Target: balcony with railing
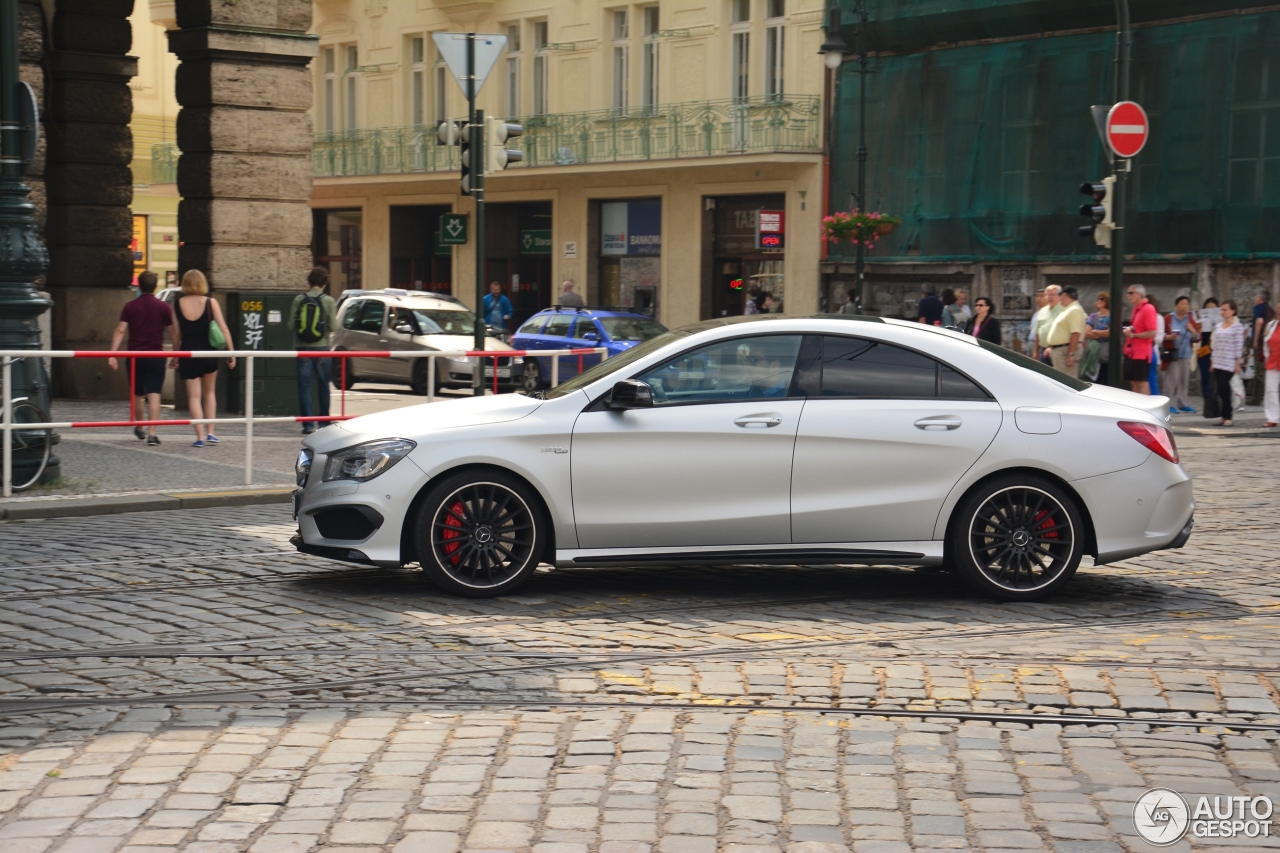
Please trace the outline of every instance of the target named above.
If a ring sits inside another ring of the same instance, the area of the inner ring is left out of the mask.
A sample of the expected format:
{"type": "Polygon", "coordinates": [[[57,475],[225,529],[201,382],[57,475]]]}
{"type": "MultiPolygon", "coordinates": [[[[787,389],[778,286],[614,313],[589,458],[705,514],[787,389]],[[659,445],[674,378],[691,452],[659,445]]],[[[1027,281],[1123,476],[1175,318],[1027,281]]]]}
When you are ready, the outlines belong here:
{"type": "MultiPolygon", "coordinates": [[[[507,144],[524,152],[522,166],[529,167],[692,158],[727,155],[790,152],[811,153],[820,150],[821,115],[819,97],[806,95],[665,104],[628,112],[605,110],[552,114],[507,120],[523,124],[525,134],[507,144]]],[[[437,145],[434,128],[395,127],[331,132],[315,136],[312,154],[314,176],[328,177],[446,171],[459,168],[457,147],[437,145]]]]}

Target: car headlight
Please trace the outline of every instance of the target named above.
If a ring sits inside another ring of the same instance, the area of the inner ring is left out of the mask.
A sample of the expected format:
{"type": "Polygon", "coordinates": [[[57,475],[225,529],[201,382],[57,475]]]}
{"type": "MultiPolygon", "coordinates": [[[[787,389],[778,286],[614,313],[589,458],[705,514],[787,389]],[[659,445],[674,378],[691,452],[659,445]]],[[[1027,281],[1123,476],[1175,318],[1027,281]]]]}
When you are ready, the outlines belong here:
{"type": "Polygon", "coordinates": [[[470,366],[473,362],[472,358],[468,356],[463,356],[459,357],[449,356],[448,361],[458,364],[470,366]]]}
{"type": "Polygon", "coordinates": [[[386,439],[367,442],[330,454],[326,462],[322,481],[351,480],[362,482],[375,478],[393,466],[416,447],[416,442],[404,439],[386,439]]]}
{"type": "Polygon", "coordinates": [[[524,359],[522,357],[514,356],[511,359],[511,365],[521,365],[524,363],[524,359]]]}
{"type": "Polygon", "coordinates": [[[313,451],[308,448],[303,448],[300,452],[295,464],[295,475],[297,488],[305,488],[308,479],[314,455],[313,451]]]}

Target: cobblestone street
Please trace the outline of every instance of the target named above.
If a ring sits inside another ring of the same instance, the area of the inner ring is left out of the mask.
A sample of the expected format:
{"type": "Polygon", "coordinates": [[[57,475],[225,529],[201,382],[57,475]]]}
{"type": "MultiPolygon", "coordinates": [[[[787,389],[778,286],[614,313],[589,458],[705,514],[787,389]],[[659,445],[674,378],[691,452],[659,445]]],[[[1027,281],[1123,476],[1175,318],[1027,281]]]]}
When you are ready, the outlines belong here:
{"type": "MultiPolygon", "coordinates": [[[[1040,604],[998,604],[976,598],[945,572],[873,567],[546,570],[507,599],[471,601],[439,595],[413,568],[391,571],[340,565],[292,552],[288,508],[272,506],[3,523],[0,533],[0,846],[2,853],[235,853],[529,851],[536,853],[899,853],[932,850],[1102,852],[1156,850],[1135,835],[1135,798],[1158,785],[1189,795],[1280,796],[1280,635],[1274,490],[1280,445],[1270,438],[1182,436],[1179,449],[1197,484],[1196,530],[1186,548],[1082,571],[1060,595],[1040,604]]],[[[1216,842],[1231,850],[1280,848],[1279,839],[1216,842]]],[[[1186,840],[1166,850],[1218,849],[1186,840]]]]}

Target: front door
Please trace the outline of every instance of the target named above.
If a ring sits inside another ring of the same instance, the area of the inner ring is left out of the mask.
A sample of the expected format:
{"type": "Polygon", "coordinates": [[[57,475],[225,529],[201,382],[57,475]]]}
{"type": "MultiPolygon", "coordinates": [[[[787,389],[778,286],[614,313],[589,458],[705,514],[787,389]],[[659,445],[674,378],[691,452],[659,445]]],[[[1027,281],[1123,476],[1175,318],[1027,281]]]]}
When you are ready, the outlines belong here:
{"type": "Polygon", "coordinates": [[[620,412],[592,408],[578,417],[571,447],[573,503],[580,548],[684,547],[783,544],[790,542],[790,481],[795,435],[805,403],[791,382],[801,341],[799,335],[763,335],[723,341],[688,352],[638,377],[653,389],[654,407],[620,412]]]}
{"type": "MultiPolygon", "coordinates": [[[[383,337],[386,341],[385,348],[395,352],[418,351],[422,348],[413,342],[415,335],[421,334],[416,318],[411,309],[400,307],[391,309],[386,322],[386,328],[383,337]],[[398,327],[408,327],[409,332],[397,331],[398,327]]],[[[386,376],[405,383],[410,382],[414,363],[411,359],[400,357],[385,360],[386,376]]]]}
{"type": "Polygon", "coordinates": [[[999,405],[967,377],[923,354],[881,342],[827,335],[823,340],[820,376],[812,378],[822,392],[809,398],[798,430],[792,486],[792,531],[796,543],[834,543],[932,540],[942,505],[955,484],[990,445],[1003,419],[999,405]]]}

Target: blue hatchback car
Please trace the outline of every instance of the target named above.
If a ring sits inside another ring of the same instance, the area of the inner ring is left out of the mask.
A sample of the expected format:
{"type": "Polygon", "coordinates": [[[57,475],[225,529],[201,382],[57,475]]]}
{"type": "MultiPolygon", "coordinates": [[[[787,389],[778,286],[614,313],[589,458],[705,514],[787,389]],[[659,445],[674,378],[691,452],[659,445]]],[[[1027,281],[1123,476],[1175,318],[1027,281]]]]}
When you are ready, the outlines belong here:
{"type": "MultiPolygon", "coordinates": [[[[541,311],[528,319],[514,334],[510,343],[514,349],[531,351],[605,347],[612,356],[663,333],[667,329],[646,315],[617,309],[556,307],[541,311]]],[[[536,357],[525,359],[524,389],[534,391],[549,385],[552,375],[552,357],[536,357]]],[[[557,380],[562,381],[599,362],[600,355],[591,354],[579,357],[565,356],[559,358],[557,380]]]]}

